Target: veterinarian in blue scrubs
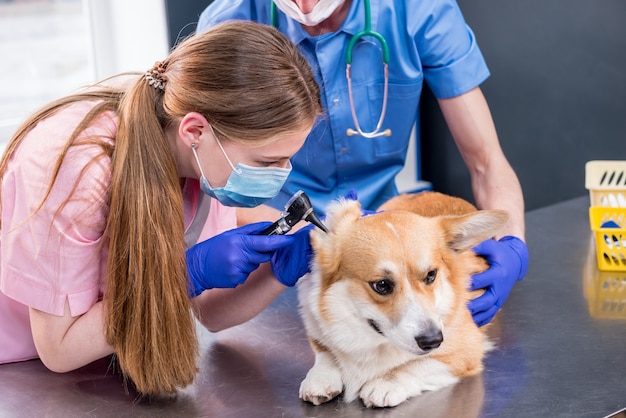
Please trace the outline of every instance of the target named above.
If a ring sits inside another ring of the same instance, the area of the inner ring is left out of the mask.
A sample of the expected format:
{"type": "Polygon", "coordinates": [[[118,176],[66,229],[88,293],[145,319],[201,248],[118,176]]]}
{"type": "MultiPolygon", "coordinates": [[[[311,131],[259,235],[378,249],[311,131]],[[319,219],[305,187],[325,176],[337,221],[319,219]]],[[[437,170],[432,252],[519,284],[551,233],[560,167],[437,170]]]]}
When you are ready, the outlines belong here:
{"type": "Polygon", "coordinates": [[[250,222],[275,219],[289,197],[301,188],[308,194],[317,212],[322,213],[329,202],[355,189],[364,208],[372,210],[396,194],[395,176],[404,166],[412,127],[416,124],[419,135],[419,104],[423,82],[427,83],[436,98],[470,173],[475,200],[480,209],[507,209],[511,218],[500,240],[490,240],[478,246],[476,252],[486,257],[492,267],[486,272],[473,277],[473,288],[487,288],[485,295],[472,301],[469,306],[477,324],[483,325],[489,322],[505,301],[516,281],[525,277],[529,255],[524,241],[525,228],[523,195],[516,175],[502,152],[489,109],[479,86],[490,74],[472,32],[467,25],[455,0],[262,0],[215,0],[202,13],[198,26],[199,32],[221,21],[232,19],[252,20],[275,26],[298,45],[312,67],[322,90],[322,99],[327,116],[313,129],[304,146],[292,159],[293,171],[279,196],[261,208],[241,210],[241,219],[250,222]],[[359,36],[362,30],[375,31],[375,35],[359,36]],[[385,80],[384,63],[388,63],[388,87],[385,80]],[[351,85],[345,73],[350,63],[351,85]],[[353,107],[349,98],[352,89],[353,107]]]}

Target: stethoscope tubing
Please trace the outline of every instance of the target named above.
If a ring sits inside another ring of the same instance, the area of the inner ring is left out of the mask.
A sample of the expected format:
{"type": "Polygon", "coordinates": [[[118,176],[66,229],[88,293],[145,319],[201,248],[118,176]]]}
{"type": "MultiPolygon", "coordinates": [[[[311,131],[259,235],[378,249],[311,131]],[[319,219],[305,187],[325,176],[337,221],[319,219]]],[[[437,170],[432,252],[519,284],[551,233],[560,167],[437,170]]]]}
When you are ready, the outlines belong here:
{"type": "MultiPolygon", "coordinates": [[[[389,50],[388,45],[383,35],[371,29],[371,9],[369,0],[364,0],[365,28],[353,36],[346,48],[345,60],[346,64],[346,75],[350,108],[355,128],[349,128],[345,131],[347,136],[359,135],[368,138],[374,138],[382,136],[391,136],[392,133],[390,129],[381,130],[385,118],[388,98],[389,70],[389,50]],[[382,58],[384,70],[384,83],[383,102],[378,122],[375,129],[370,132],[366,132],[361,129],[356,112],[355,102],[353,94],[351,70],[353,57],[353,50],[359,40],[364,37],[371,37],[378,41],[382,50],[382,58]]],[[[277,28],[277,12],[275,4],[271,0],[271,25],[277,28]]]]}

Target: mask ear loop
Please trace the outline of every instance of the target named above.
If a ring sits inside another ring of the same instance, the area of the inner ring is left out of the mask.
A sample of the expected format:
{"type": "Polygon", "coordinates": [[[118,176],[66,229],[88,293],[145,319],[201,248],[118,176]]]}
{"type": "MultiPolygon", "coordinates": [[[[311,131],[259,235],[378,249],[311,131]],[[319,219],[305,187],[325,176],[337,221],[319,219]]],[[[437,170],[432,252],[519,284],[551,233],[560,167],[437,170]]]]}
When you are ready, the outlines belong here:
{"type": "Polygon", "coordinates": [[[197,153],[196,148],[198,144],[196,143],[192,143],[191,146],[192,152],[198,165],[198,167],[200,171],[202,176],[206,179],[208,184],[208,180],[206,177],[204,173],[197,153]]]}
{"type": "Polygon", "coordinates": [[[210,129],[212,134],[230,166],[233,171],[239,175],[241,175],[242,174],[242,170],[235,167],[227,155],[222,145],[214,131],[211,125],[209,123],[209,127],[210,129]]]}

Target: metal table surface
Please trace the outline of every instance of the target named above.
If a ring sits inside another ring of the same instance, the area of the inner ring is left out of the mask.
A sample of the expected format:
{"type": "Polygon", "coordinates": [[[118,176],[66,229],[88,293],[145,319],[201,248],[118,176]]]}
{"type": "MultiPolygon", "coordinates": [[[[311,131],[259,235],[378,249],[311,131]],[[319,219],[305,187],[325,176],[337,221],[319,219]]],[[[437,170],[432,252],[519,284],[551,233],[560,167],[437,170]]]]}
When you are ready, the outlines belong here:
{"type": "Polygon", "coordinates": [[[585,196],[527,213],[527,238],[531,259],[527,277],[515,287],[507,303],[488,331],[499,347],[487,355],[485,371],[481,375],[465,379],[453,386],[418,396],[395,408],[366,410],[359,402],[346,403],[339,399],[317,407],[298,400],[298,386],[314,360],[298,315],[295,289],[289,289],[258,317],[248,323],[217,334],[200,331],[201,355],[196,383],[171,399],[138,400],[135,394],[127,392],[119,375],[109,370],[109,359],[100,360],[74,372],[59,374],[50,372],[37,360],[0,366],[0,417],[82,416],[105,417],[147,416],[152,417],[361,417],[603,417],[626,406],[626,274],[602,273],[597,270],[587,211],[589,199],[585,196]]]}

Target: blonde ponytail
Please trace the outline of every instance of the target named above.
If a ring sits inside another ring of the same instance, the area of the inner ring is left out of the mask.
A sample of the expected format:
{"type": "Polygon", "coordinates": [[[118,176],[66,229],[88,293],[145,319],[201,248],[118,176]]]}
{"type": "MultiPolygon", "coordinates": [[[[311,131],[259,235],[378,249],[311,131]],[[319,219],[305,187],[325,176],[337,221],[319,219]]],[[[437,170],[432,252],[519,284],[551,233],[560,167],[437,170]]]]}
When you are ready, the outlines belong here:
{"type": "Polygon", "coordinates": [[[107,309],[106,334],[108,341],[114,348],[122,369],[140,392],[145,394],[172,393],[192,382],[196,373],[197,342],[188,293],[185,261],[183,207],[180,185],[176,165],[163,130],[154,110],[145,110],[159,105],[159,92],[144,82],[139,82],[126,94],[119,107],[120,120],[113,160],[110,211],[107,231],[110,240],[105,297],[107,309]]]}

